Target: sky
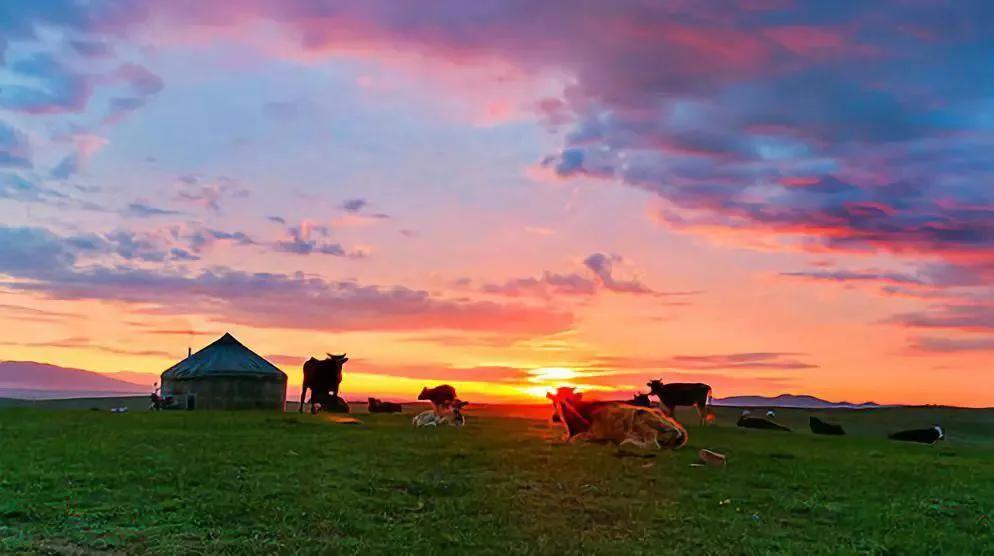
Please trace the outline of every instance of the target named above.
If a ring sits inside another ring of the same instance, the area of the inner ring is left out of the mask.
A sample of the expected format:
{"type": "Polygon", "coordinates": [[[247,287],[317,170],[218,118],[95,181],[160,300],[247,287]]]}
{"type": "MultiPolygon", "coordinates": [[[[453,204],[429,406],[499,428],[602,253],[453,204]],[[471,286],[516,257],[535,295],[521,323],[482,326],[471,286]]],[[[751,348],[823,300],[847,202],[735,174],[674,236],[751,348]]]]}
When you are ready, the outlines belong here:
{"type": "Polygon", "coordinates": [[[709,382],[717,395],[807,393],[836,401],[994,406],[994,2],[760,0],[334,1],[302,0],[39,0],[0,4],[0,359],[37,361],[98,371],[156,374],[228,331],[287,372],[294,390],[306,357],[348,352],[342,394],[410,400],[425,384],[453,383],[465,400],[535,402],[560,383],[612,398],[643,390],[648,379],[709,382]]]}

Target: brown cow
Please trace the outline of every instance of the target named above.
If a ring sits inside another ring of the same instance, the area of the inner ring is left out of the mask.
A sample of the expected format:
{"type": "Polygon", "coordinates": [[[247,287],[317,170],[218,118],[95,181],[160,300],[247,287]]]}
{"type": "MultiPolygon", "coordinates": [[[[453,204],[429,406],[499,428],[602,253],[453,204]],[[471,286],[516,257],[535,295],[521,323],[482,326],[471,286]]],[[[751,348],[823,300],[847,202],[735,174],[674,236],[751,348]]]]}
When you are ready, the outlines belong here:
{"type": "Polygon", "coordinates": [[[641,448],[678,448],[686,444],[688,437],[686,430],[674,420],[668,417],[659,409],[634,406],[626,403],[603,401],[587,401],[572,388],[560,387],[554,395],[548,392],[547,396],[552,402],[558,416],[566,431],[567,441],[578,438],[587,440],[612,442],[622,447],[629,445],[641,448]]]}
{"type": "Polygon", "coordinates": [[[315,413],[315,403],[325,407],[334,407],[340,405],[337,401],[340,385],[342,381],[342,366],[349,360],[344,352],[340,355],[327,354],[328,358],[323,360],[319,360],[312,357],[303,364],[303,379],[301,392],[299,412],[303,413],[307,389],[312,390],[309,402],[311,406],[311,412],[315,413]]]}

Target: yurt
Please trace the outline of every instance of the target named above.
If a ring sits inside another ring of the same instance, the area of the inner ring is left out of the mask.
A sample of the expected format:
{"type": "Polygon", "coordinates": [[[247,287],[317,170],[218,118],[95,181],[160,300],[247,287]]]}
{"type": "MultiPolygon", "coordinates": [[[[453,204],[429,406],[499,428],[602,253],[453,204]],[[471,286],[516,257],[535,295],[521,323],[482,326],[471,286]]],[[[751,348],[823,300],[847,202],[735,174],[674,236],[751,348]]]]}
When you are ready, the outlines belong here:
{"type": "Polygon", "coordinates": [[[173,397],[174,407],[189,409],[211,409],[222,410],[245,409],[266,409],[285,410],[287,375],[275,366],[243,345],[228,332],[222,337],[163,372],[161,376],[162,397],[173,397]]]}

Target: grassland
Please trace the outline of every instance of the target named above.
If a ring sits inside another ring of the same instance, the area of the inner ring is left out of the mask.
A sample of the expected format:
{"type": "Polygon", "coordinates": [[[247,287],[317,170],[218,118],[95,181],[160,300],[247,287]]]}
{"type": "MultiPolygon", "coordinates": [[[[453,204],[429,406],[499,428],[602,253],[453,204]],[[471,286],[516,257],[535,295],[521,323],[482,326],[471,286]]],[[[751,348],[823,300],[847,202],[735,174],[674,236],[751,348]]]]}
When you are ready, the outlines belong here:
{"type": "Polygon", "coordinates": [[[679,452],[662,452],[653,458],[620,457],[607,445],[562,445],[559,432],[540,419],[502,417],[495,410],[476,410],[465,429],[415,430],[405,415],[360,415],[363,425],[337,425],[324,416],[252,413],[50,411],[36,408],[0,409],[0,553],[160,553],[169,554],[268,553],[461,554],[594,553],[757,554],[761,553],[994,554],[994,412],[927,408],[829,412],[826,418],[844,423],[854,434],[844,438],[813,437],[805,430],[806,411],[779,411],[779,418],[799,429],[793,433],[740,430],[732,426],[734,410],[721,410],[717,427],[691,428],[691,444],[679,452]],[[935,447],[893,443],[882,438],[886,430],[941,422],[949,430],[949,442],[935,447]],[[728,454],[727,470],[690,467],[700,446],[728,454]]]}

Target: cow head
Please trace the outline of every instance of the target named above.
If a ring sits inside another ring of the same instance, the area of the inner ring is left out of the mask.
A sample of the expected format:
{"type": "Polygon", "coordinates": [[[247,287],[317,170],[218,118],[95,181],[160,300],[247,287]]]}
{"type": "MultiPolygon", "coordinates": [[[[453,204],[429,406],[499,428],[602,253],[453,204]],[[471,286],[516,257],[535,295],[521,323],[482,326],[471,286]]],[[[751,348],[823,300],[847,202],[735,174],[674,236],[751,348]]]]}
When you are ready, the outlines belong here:
{"type": "Polygon", "coordinates": [[[555,415],[566,430],[567,437],[570,437],[589,428],[589,423],[581,414],[583,407],[582,394],[578,392],[572,387],[559,387],[555,394],[547,392],[546,397],[552,401],[555,411],[555,415]]]}
{"type": "Polygon", "coordinates": [[[652,392],[654,392],[662,388],[665,385],[661,379],[653,379],[646,383],[652,392]]]}
{"type": "Polygon", "coordinates": [[[558,387],[555,394],[547,392],[546,397],[552,401],[555,406],[566,402],[576,403],[582,399],[582,393],[575,392],[575,387],[558,387]]]}
{"type": "Polygon", "coordinates": [[[345,352],[340,355],[335,355],[328,353],[325,354],[329,357],[325,361],[331,361],[336,364],[343,365],[349,360],[345,352]]]}
{"type": "Polygon", "coordinates": [[[417,399],[420,400],[427,400],[429,395],[429,392],[427,387],[423,387],[423,388],[419,395],[417,399]]]}

